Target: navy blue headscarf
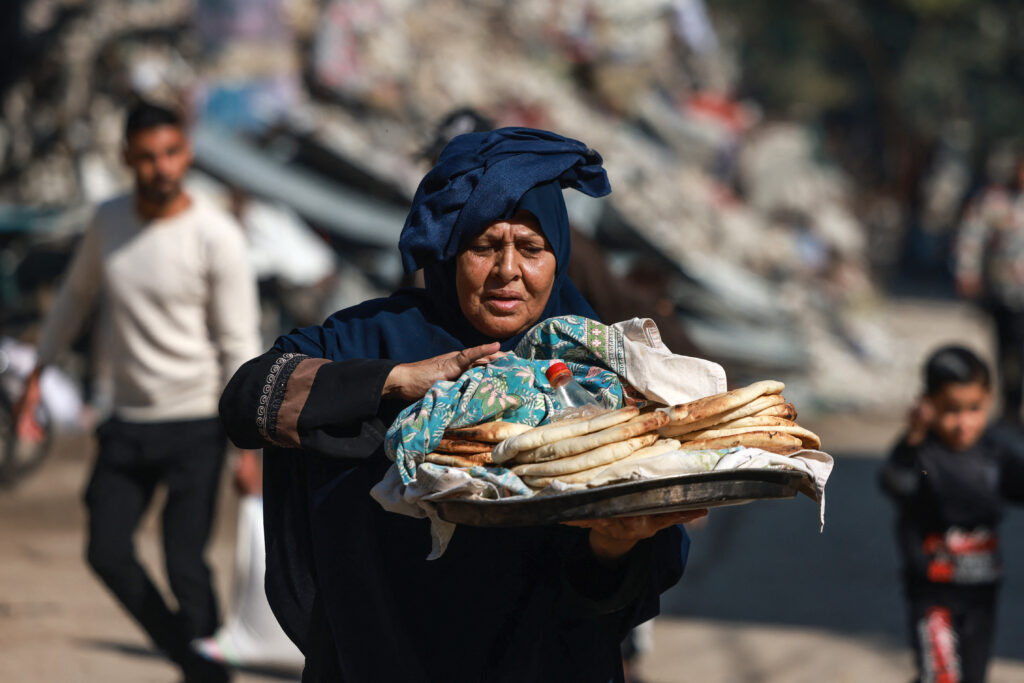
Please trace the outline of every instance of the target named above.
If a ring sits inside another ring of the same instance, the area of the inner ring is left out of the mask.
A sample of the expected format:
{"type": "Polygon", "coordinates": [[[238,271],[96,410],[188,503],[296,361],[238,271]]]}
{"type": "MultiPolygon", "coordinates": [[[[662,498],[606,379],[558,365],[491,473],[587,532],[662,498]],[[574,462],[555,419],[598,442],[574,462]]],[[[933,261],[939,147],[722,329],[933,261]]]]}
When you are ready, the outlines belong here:
{"type": "MultiPolygon", "coordinates": [[[[610,188],[600,155],[580,142],[550,132],[525,128],[503,128],[494,131],[459,135],[446,146],[437,163],[420,182],[398,245],[407,273],[423,267],[426,289],[401,291],[387,298],[370,301],[334,314],[322,326],[302,329],[278,341],[277,348],[320,355],[325,350],[332,361],[353,358],[387,358],[406,363],[495,340],[477,331],[464,316],[458,302],[455,285],[456,254],[474,236],[496,221],[511,218],[520,208],[534,214],[556,257],[556,278],[541,318],[572,314],[597,318],[592,308],[567,277],[571,237],[562,188],[573,188],[595,197],[607,194],[610,188]]],[[[522,334],[501,341],[503,350],[512,349],[521,338],[522,334]]]]}

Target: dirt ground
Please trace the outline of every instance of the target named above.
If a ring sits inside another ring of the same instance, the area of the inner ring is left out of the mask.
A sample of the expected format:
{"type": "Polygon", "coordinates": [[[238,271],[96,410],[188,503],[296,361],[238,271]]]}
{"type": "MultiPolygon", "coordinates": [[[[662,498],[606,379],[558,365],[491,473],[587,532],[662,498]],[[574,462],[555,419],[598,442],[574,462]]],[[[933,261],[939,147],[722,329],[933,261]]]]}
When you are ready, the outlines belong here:
{"type": "MultiPolygon", "coordinates": [[[[787,683],[848,682],[901,683],[911,678],[910,654],[903,644],[889,533],[883,501],[870,494],[872,472],[899,429],[899,409],[885,414],[810,416],[807,425],[817,429],[838,460],[829,491],[830,511],[824,534],[817,534],[813,505],[806,500],[775,502],[715,510],[705,528],[695,529],[691,565],[685,578],[664,600],[664,616],[655,621],[653,650],[643,659],[640,670],[645,681],[657,683],[787,683]],[[851,547],[875,548],[873,553],[852,553],[851,547]]],[[[152,651],[144,637],[90,573],[83,560],[84,520],[80,498],[93,452],[90,438],[64,439],[42,469],[17,489],[0,493],[0,681],[135,682],[170,683],[180,680],[176,670],[152,651]]],[[[1000,613],[1001,638],[990,679],[994,683],[1024,683],[1024,514],[1015,510],[1008,526],[1008,566],[1011,570],[1000,613]]],[[[237,502],[225,479],[215,534],[210,551],[223,606],[229,598],[237,502]]],[[[897,312],[902,320],[910,310],[921,319],[901,323],[924,330],[935,339],[917,340],[924,346],[953,337],[986,339],[984,325],[924,325],[945,313],[939,309],[909,305],[897,312]]],[[[143,560],[160,575],[161,552],[155,514],[157,500],[137,537],[143,560]]],[[[235,678],[240,683],[298,679],[296,672],[246,671],[235,678]]]]}

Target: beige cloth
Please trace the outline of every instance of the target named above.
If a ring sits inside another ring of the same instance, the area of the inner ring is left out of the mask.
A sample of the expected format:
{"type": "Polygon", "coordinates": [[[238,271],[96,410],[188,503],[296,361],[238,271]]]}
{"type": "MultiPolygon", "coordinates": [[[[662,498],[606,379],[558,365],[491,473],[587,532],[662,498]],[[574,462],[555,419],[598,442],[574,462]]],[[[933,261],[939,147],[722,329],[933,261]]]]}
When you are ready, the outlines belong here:
{"type": "Polygon", "coordinates": [[[718,364],[704,359],[674,354],[663,342],[656,324],[650,318],[633,318],[611,326],[623,333],[626,366],[624,378],[647,398],[668,405],[684,403],[727,391],[726,371],[718,364]]]}
{"type": "Polygon", "coordinates": [[[256,284],[249,265],[244,235],[235,220],[201,197],[194,197],[190,208],[168,219],[146,221],[136,213],[133,196],[126,195],[100,205],[76,252],[59,293],[45,321],[39,348],[39,363],[52,364],[80,331],[86,318],[99,312],[97,363],[111,372],[113,412],[124,420],[146,422],[215,417],[219,396],[226,382],[240,364],[260,353],[256,284]]]}

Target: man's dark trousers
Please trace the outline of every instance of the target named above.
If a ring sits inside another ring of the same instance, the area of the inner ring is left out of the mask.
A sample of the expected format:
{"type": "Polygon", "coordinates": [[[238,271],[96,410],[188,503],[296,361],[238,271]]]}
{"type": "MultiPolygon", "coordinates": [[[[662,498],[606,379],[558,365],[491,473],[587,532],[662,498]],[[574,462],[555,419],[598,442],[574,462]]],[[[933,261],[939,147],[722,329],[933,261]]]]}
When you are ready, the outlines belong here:
{"type": "Polygon", "coordinates": [[[89,512],[87,560],[92,568],[158,646],[179,664],[192,658],[188,648],[190,639],[212,635],[218,624],[218,611],[209,568],[203,557],[214,514],[216,493],[225,456],[226,438],[217,418],[154,423],[134,423],[111,419],[98,428],[99,454],[84,497],[89,512]],[[158,484],[165,484],[167,496],[162,515],[162,531],[167,577],[180,607],[176,613],[169,608],[136,557],[133,536],[158,484]]]}
{"type": "Polygon", "coordinates": [[[1003,401],[1003,417],[1013,423],[1020,423],[1022,419],[1021,410],[1024,403],[1024,311],[997,304],[990,304],[989,309],[995,322],[997,342],[997,366],[1003,401]]]}

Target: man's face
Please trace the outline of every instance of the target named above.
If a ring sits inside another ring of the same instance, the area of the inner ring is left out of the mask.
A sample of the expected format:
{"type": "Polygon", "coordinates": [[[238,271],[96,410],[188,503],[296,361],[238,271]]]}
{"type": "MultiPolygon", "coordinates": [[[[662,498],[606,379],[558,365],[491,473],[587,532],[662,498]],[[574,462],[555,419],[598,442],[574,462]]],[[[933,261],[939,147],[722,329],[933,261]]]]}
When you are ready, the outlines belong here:
{"type": "Polygon", "coordinates": [[[143,200],[156,204],[165,204],[178,197],[182,190],[182,182],[192,159],[192,152],[189,140],[181,128],[169,124],[137,131],[128,138],[124,151],[124,161],[133,171],[137,193],[143,200]]]}

